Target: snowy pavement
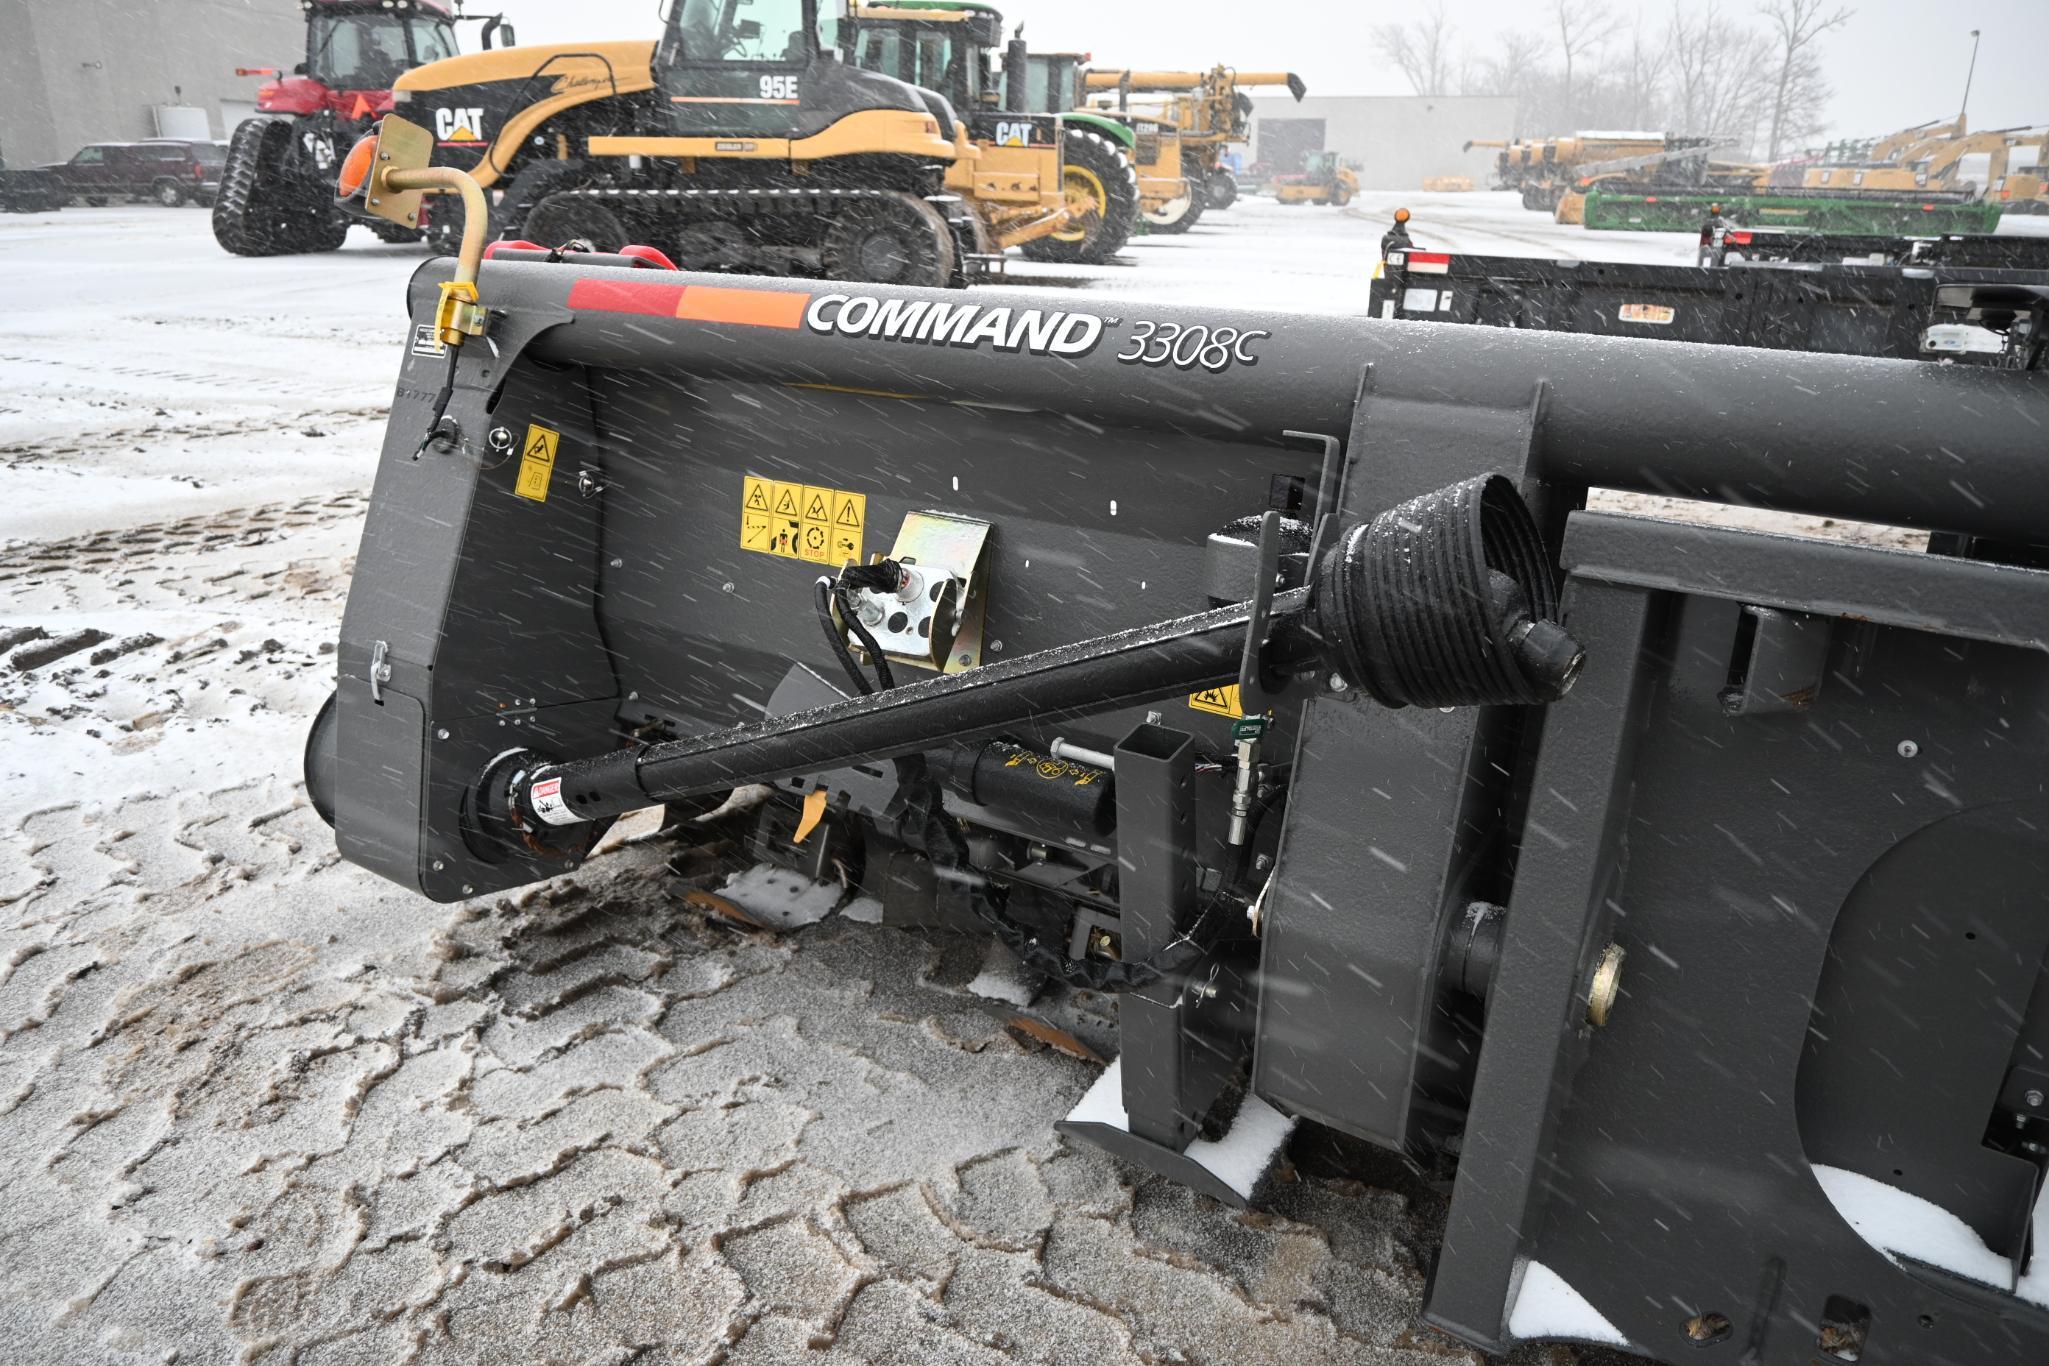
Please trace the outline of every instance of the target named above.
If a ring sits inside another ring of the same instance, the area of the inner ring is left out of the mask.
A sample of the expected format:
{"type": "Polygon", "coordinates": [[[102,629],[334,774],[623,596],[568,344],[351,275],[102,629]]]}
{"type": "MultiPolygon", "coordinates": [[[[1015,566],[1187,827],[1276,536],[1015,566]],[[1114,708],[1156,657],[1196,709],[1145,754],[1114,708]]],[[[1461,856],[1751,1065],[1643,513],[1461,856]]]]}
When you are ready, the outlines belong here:
{"type": "MultiPolygon", "coordinates": [[[[90,630],[105,639],[30,670],[0,669],[0,1318],[13,1361],[771,1361],[812,1349],[829,1360],[1438,1362],[1478,1359],[1415,1323],[1444,1195],[1377,1155],[1300,1140],[1269,1212],[1239,1215],[1056,1138],[1052,1128],[1099,1075],[966,990],[981,968],[979,945],[910,937],[842,915],[786,934],[732,924],[666,866],[673,842],[635,844],[541,890],[457,907],[430,906],[338,860],[297,779],[302,731],[322,696],[404,326],[403,283],[423,257],[358,234],[334,257],[244,261],[218,251],[202,211],[132,207],[0,219],[0,636],[10,657],[90,630]]],[[[1147,238],[1095,272],[1019,266],[1016,284],[1176,301],[1361,313],[1386,213],[1405,198],[1420,242],[1461,251],[1587,253],[1591,240],[1495,196],[1369,196],[1345,212],[1247,201],[1183,237],[1147,238]]],[[[1620,235],[1634,259],[1688,259],[1690,237],[1620,235]]]]}

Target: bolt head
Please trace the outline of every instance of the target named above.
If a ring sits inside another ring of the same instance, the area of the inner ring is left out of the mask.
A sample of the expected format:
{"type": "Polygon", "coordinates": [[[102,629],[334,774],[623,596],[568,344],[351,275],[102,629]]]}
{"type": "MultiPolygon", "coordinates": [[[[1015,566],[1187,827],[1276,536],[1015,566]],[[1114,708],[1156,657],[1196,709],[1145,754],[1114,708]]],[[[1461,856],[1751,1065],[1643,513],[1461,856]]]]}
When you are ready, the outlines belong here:
{"type": "Polygon", "coordinates": [[[1342,693],[1348,690],[1349,684],[1342,676],[1334,672],[1329,676],[1328,685],[1331,692],[1342,693]]]}
{"type": "Polygon", "coordinates": [[[1913,740],[1907,739],[1899,742],[1895,749],[1901,758],[1914,759],[1919,754],[1919,745],[1913,740]]]}
{"type": "Polygon", "coordinates": [[[2039,1108],[2044,1104],[2045,1098],[2043,1091],[2036,1089],[2029,1089],[2024,1095],[2024,1099],[2027,1105],[2032,1108],[2039,1108]]]}

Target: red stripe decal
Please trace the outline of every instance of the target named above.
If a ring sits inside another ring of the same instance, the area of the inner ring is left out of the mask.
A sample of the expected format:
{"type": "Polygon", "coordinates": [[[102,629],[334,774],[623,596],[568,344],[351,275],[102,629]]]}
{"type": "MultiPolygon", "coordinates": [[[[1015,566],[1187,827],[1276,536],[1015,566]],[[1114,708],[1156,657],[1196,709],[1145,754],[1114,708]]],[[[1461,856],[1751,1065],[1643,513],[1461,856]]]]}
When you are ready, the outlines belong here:
{"type": "Polygon", "coordinates": [[[652,284],[584,278],[573,284],[567,303],[572,310],[638,314],[675,318],[686,288],[682,285],[652,284]]]}

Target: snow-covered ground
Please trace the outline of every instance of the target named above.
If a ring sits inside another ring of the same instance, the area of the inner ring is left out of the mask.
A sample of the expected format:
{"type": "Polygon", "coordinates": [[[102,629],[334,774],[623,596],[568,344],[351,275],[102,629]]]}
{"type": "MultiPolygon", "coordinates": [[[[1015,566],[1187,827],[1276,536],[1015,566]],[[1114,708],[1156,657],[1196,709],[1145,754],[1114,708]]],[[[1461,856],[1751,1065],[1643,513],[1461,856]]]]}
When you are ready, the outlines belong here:
{"type": "MultiPolygon", "coordinates": [[[[455,908],[426,905],[338,860],[298,781],[300,737],[321,696],[403,334],[403,285],[423,256],[358,234],[335,256],[247,261],[220,252],[200,211],[134,206],[0,219],[0,653],[94,630],[104,642],[0,678],[0,1315],[13,1361],[429,1360],[780,1360],[811,1346],[836,1359],[1441,1361],[1471,1358],[1414,1322],[1442,1200],[1389,1165],[1372,1175],[1299,1150],[1269,1214],[1242,1217],[1053,1136],[1098,1069],[1047,1047],[965,988],[989,975],[978,945],[914,939],[845,914],[784,933],[713,913],[663,866],[669,845],[635,844],[537,892],[455,908]]],[[[1143,238],[1098,271],[1017,267],[1014,283],[1167,300],[1361,314],[1388,212],[1407,202],[1419,244],[1458,251],[1688,261],[1691,235],[1589,234],[1483,195],[1369,195],[1344,212],[1247,200],[1182,237],[1143,238]]]]}

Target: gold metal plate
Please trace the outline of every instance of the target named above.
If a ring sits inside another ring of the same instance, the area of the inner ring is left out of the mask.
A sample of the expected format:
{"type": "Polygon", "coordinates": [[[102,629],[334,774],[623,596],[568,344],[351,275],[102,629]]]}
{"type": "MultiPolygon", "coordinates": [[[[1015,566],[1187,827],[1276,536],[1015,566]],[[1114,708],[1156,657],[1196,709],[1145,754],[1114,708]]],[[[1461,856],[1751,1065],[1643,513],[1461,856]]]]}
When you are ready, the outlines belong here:
{"type": "Polygon", "coordinates": [[[430,165],[434,148],[434,137],[430,131],[392,113],[381,120],[375,161],[363,205],[364,211],[376,217],[408,227],[418,227],[421,201],[425,192],[421,190],[393,191],[384,181],[391,171],[424,169],[430,165]]]}

